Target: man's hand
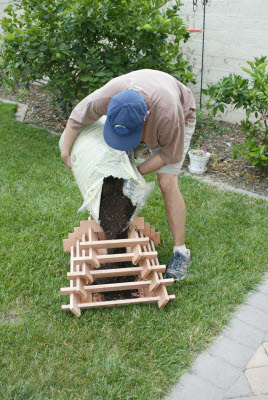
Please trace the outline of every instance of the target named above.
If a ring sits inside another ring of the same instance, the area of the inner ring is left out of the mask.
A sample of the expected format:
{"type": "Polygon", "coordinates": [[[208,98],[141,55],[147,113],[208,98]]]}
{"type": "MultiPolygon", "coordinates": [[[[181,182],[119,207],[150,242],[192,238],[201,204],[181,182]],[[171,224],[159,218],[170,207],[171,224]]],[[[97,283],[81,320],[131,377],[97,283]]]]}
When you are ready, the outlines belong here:
{"type": "Polygon", "coordinates": [[[67,168],[71,169],[72,165],[71,167],[71,159],[70,154],[65,152],[61,152],[61,157],[67,168]]]}
{"type": "Polygon", "coordinates": [[[163,160],[161,158],[158,153],[151,155],[149,158],[138,167],[138,171],[139,171],[141,175],[144,175],[157,170],[166,164],[167,163],[163,160]]]}
{"type": "Polygon", "coordinates": [[[65,129],[65,133],[62,148],[61,153],[61,157],[65,164],[70,170],[71,168],[71,161],[70,154],[72,146],[78,135],[79,131],[80,130],[73,129],[68,126],[68,123],[65,129]]]}

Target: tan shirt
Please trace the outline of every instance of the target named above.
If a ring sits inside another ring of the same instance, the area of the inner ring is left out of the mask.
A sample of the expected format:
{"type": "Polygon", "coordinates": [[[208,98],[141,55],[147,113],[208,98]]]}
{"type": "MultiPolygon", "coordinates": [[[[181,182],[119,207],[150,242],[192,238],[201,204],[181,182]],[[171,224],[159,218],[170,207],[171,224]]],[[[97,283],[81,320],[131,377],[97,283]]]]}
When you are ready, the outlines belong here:
{"type": "Polygon", "coordinates": [[[84,99],[73,109],[67,125],[74,129],[80,129],[85,126],[91,125],[102,116],[107,114],[107,108],[112,97],[119,92],[129,89],[139,92],[143,97],[147,105],[148,110],[151,112],[145,124],[143,132],[143,140],[148,148],[161,147],[159,154],[162,159],[167,163],[176,163],[181,161],[184,147],[184,126],[187,125],[195,124],[195,101],[189,88],[185,86],[169,74],[159,71],[146,69],[132,72],[113,79],[104,86],[92,93],[84,99]]]}

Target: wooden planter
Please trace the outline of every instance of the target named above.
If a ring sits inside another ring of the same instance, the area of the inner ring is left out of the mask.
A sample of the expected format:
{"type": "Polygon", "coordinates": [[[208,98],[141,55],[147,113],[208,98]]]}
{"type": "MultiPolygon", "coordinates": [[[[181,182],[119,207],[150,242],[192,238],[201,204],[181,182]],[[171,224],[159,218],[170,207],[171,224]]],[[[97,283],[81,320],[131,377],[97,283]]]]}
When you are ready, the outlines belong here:
{"type": "Polygon", "coordinates": [[[132,304],[147,303],[158,303],[159,308],[163,308],[169,300],[175,299],[175,295],[168,295],[166,287],[173,284],[174,279],[163,279],[163,274],[166,269],[166,265],[159,265],[158,256],[155,246],[160,243],[160,235],[141,217],[137,217],[130,226],[127,239],[105,240],[104,232],[95,221],[90,219],[80,222],[80,227],[74,228],[74,232],[69,234],[67,239],[63,239],[63,248],[65,252],[70,252],[70,272],[67,273],[67,277],[70,281],[70,287],[62,288],[61,294],[70,296],[70,305],[62,305],[62,310],[72,312],[79,317],[82,309],[98,307],[108,307],[132,304]],[[135,298],[100,301],[96,295],[98,293],[131,290],[138,289],[138,294],[135,298]],[[129,282],[104,284],[98,285],[92,283],[98,278],[117,277],[137,276],[137,280],[129,282]],[[100,265],[107,263],[118,263],[131,261],[134,267],[107,269],[99,270],[100,265]],[[108,248],[126,248],[126,253],[112,254],[107,254],[108,248]]]}

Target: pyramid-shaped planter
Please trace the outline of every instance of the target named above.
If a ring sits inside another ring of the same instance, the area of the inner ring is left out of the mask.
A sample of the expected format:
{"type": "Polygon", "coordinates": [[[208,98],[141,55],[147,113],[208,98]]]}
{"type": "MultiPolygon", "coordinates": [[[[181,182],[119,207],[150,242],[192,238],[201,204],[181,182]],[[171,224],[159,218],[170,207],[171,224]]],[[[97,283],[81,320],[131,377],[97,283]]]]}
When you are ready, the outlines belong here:
{"type": "Polygon", "coordinates": [[[154,247],[160,243],[160,233],[156,233],[149,223],[144,223],[144,218],[138,216],[129,227],[127,239],[106,240],[104,232],[95,221],[90,219],[80,222],[80,227],[74,228],[74,232],[68,235],[68,239],[63,240],[63,247],[65,252],[70,252],[70,272],[67,273],[67,277],[70,281],[70,287],[62,288],[61,294],[70,296],[70,304],[61,306],[64,311],[71,311],[77,316],[81,316],[81,309],[100,307],[108,307],[132,304],[147,303],[158,303],[159,308],[163,308],[169,300],[175,299],[175,295],[168,295],[166,287],[173,284],[174,279],[163,279],[166,265],[159,265],[158,254],[154,247]],[[105,278],[115,278],[124,277],[122,283],[106,283],[98,284],[98,280],[105,278]],[[102,298],[107,292],[119,293],[118,298],[106,301],[102,298]],[[105,269],[99,268],[108,263],[120,264],[120,267],[105,269]],[[121,293],[131,293],[132,290],[135,296],[122,297],[121,293]],[[122,263],[127,263],[133,266],[121,267],[122,263]],[[112,254],[107,254],[107,249],[114,249],[112,254]],[[116,253],[115,249],[121,249],[116,253]],[[125,249],[123,254],[121,248],[125,249]]]}

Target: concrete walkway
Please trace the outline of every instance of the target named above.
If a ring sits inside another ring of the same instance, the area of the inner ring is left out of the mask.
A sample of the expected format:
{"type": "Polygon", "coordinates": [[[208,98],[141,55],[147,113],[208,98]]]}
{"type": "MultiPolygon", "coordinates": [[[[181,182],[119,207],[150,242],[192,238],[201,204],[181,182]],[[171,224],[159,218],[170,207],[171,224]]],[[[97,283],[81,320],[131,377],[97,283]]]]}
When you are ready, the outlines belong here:
{"type": "Polygon", "coordinates": [[[192,369],[192,373],[185,373],[180,379],[177,385],[166,400],[268,400],[268,273],[267,273],[262,284],[258,286],[257,291],[249,295],[246,304],[239,308],[235,314],[228,327],[224,329],[220,338],[205,352],[198,356],[193,365],[192,369]]]}

